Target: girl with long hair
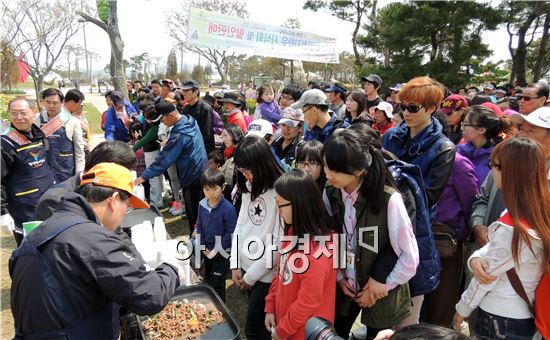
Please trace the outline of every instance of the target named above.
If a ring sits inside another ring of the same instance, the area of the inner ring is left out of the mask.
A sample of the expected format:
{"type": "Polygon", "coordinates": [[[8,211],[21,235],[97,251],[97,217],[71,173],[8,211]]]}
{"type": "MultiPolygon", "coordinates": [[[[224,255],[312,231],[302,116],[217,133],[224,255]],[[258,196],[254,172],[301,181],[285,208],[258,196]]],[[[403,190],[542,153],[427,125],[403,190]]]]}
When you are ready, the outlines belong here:
{"type": "Polygon", "coordinates": [[[345,255],[346,267],[338,272],[337,281],[335,328],[339,336],[347,339],[352,325],[362,308],[362,321],[368,328],[367,339],[373,339],[379,329],[391,328],[409,316],[411,303],[409,290],[407,283],[415,274],[418,263],[418,250],[410,219],[401,196],[396,190],[396,186],[391,173],[387,168],[381,151],[355,130],[346,129],[336,131],[326,143],[322,153],[328,184],[323,195],[328,214],[333,217],[332,225],[342,234],[340,247],[345,247],[345,255]],[[389,251],[390,247],[396,259],[379,261],[379,254],[389,251]],[[385,280],[380,279],[380,272],[385,272],[387,267],[393,268],[385,280]]]}
{"type": "Polygon", "coordinates": [[[275,181],[282,175],[283,171],[276,162],[270,147],[264,139],[255,135],[247,135],[238,145],[234,153],[234,162],[237,173],[237,184],[242,196],[242,203],[232,241],[231,256],[232,279],[241,290],[247,291],[249,300],[245,326],[245,336],[250,339],[271,339],[271,335],[264,326],[265,316],[265,299],[276,271],[271,267],[274,262],[272,248],[278,244],[282,231],[279,219],[278,209],[275,203],[275,181]],[[251,256],[261,252],[260,256],[251,256]],[[257,242],[263,242],[262,246],[257,242]]]}
{"type": "Polygon", "coordinates": [[[491,165],[496,186],[501,190],[507,208],[502,217],[489,226],[489,242],[482,248],[474,253],[470,259],[478,257],[484,259],[487,265],[486,273],[498,278],[489,284],[480,284],[477,279],[473,279],[457,305],[454,321],[455,328],[459,328],[463,320],[468,317],[473,310],[479,307],[476,334],[484,339],[491,338],[531,339],[535,332],[535,324],[530,308],[533,303],[536,289],[542,275],[550,273],[550,192],[547,185],[547,159],[542,147],[536,141],[525,138],[514,138],[497,145],[491,154],[491,165]],[[511,284],[514,274],[518,277],[529,301],[525,301],[511,284]]]}
{"type": "Polygon", "coordinates": [[[305,339],[305,323],[312,317],[321,317],[333,322],[334,318],[335,304],[336,270],[333,265],[331,231],[324,216],[324,209],[321,192],[311,177],[305,171],[298,169],[293,169],[283,175],[275,182],[276,200],[280,215],[284,223],[284,234],[287,239],[281,244],[278,262],[277,271],[266,300],[266,328],[271,331],[273,338],[292,339],[305,339]],[[327,248],[327,253],[317,253],[327,248]]]}

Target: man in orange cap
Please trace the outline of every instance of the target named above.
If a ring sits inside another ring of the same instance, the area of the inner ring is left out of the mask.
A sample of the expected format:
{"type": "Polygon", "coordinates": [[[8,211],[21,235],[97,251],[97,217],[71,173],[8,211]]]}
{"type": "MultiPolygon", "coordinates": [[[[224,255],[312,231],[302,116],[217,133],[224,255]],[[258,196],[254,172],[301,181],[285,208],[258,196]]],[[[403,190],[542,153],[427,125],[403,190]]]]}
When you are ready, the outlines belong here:
{"type": "Polygon", "coordinates": [[[9,265],[12,282],[11,291],[12,311],[14,318],[16,337],[86,339],[117,339],[119,331],[118,305],[123,305],[136,314],[154,314],[163,309],[178,286],[182,273],[176,259],[161,264],[153,270],[148,270],[141,256],[135,252],[114,232],[124,217],[128,207],[147,208],[148,204],[133,194],[133,178],[129,169],[114,163],[99,163],[82,175],[81,185],[77,192],[67,194],[55,213],[27,236],[20,247],[13,252],[9,265]]]}

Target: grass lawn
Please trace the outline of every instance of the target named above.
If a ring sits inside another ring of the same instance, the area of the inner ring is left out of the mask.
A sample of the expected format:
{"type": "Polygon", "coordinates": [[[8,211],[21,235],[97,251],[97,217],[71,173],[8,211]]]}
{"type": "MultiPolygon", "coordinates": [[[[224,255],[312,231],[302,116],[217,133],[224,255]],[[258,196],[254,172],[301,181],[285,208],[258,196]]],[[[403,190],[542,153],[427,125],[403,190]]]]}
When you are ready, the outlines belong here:
{"type": "Polygon", "coordinates": [[[90,126],[90,130],[92,135],[96,134],[100,134],[103,135],[103,130],[101,130],[101,114],[92,103],[85,103],[83,110],[88,121],[90,126]]]}
{"type": "MultiPolygon", "coordinates": [[[[14,327],[13,320],[10,308],[10,290],[11,282],[8,271],[8,262],[12,252],[16,245],[12,235],[8,232],[2,231],[0,234],[0,283],[1,287],[0,304],[0,340],[12,339],[14,335],[14,327]]],[[[226,302],[239,324],[241,331],[243,335],[247,306],[247,296],[237,288],[233,283],[231,279],[227,279],[226,282],[227,291],[226,296],[226,302]]],[[[189,235],[189,229],[187,220],[180,217],[173,217],[168,212],[168,205],[162,211],[165,220],[167,231],[173,238],[179,235],[189,235]]],[[[242,334],[241,338],[246,339],[242,334]]]]}

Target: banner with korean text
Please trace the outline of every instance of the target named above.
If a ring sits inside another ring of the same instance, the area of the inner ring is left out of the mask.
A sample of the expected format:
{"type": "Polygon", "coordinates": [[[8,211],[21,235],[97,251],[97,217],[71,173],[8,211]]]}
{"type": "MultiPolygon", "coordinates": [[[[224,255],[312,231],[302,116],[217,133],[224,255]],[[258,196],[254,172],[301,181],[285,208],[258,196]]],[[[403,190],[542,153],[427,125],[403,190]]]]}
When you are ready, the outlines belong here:
{"type": "Polygon", "coordinates": [[[244,19],[198,9],[193,7],[190,11],[187,39],[187,45],[203,48],[209,48],[251,55],[257,55],[296,60],[325,63],[340,63],[336,47],[336,39],[324,37],[311,33],[253,22],[244,19]]]}

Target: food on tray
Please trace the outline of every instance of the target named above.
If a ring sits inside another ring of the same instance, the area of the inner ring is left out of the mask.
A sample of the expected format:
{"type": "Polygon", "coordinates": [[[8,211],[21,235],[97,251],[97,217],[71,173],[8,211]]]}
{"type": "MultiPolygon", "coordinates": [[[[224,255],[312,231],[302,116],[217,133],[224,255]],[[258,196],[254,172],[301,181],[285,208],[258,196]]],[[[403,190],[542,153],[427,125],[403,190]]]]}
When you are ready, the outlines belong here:
{"type": "Polygon", "coordinates": [[[195,301],[189,302],[186,298],[185,300],[172,302],[167,305],[164,310],[142,322],[142,325],[145,332],[151,339],[196,339],[208,331],[212,327],[225,321],[222,313],[216,310],[208,310],[205,305],[195,301]]]}

